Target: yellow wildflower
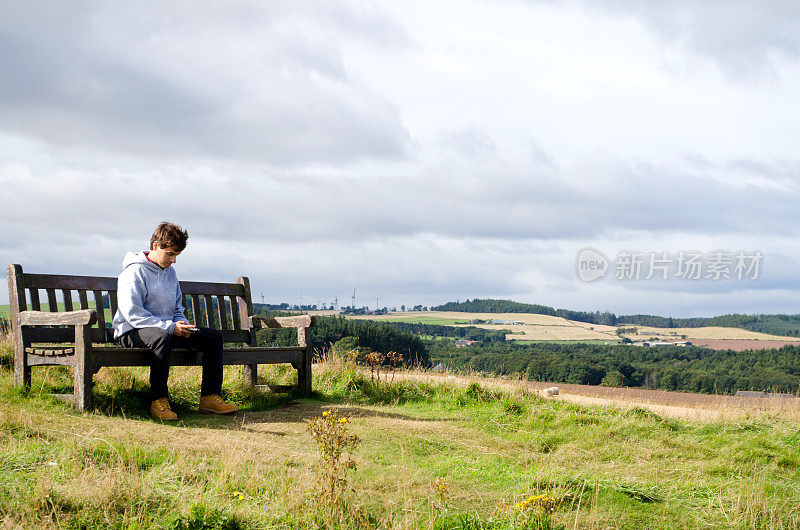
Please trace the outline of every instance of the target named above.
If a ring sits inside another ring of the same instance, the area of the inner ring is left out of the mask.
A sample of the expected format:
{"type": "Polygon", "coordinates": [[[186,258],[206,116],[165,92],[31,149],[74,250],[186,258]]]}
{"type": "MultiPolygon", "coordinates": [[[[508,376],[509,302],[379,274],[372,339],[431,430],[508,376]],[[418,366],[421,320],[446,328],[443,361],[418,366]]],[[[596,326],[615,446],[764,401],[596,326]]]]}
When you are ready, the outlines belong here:
{"type": "Polygon", "coordinates": [[[338,421],[341,423],[345,423],[347,422],[347,418],[343,417],[338,421]]]}
{"type": "Polygon", "coordinates": [[[332,412],[329,410],[325,410],[327,411],[324,411],[322,415],[323,417],[327,416],[332,412]]]}

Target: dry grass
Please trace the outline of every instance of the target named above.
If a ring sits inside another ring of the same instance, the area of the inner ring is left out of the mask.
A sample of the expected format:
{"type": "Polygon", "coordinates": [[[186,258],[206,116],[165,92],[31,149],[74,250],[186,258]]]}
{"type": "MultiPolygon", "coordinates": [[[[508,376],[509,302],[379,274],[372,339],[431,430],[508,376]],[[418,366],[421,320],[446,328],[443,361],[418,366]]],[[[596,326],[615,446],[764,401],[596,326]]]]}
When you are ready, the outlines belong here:
{"type": "MultiPolygon", "coordinates": [[[[514,504],[542,493],[562,501],[552,517],[553,528],[800,528],[795,499],[800,498],[800,460],[797,456],[797,422],[755,410],[750,417],[699,422],[664,418],[643,407],[582,406],[559,399],[539,399],[535,387],[516,382],[411,374],[407,376],[439,377],[428,382],[400,380],[378,386],[346,360],[333,356],[315,367],[315,399],[263,401],[261,408],[236,386],[236,369],[226,371],[225,392],[252,408],[232,417],[202,416],[192,410],[199,383],[197,368],[178,369],[171,376],[171,387],[182,421],[168,426],[144,418],[135,399],[145,391],[146,369],[103,369],[95,392],[105,404],[95,413],[79,414],[35,391],[26,396],[10,390],[10,372],[0,371],[3,394],[0,415],[0,527],[169,527],[179,521],[228,521],[232,527],[289,528],[323,527],[316,500],[308,486],[313,478],[308,466],[317,455],[305,424],[333,404],[350,419],[353,432],[364,440],[354,455],[353,498],[339,524],[347,528],[536,528],[514,504]],[[445,501],[434,494],[436,483],[448,485],[445,501]],[[121,401],[110,407],[108,395],[121,401]]],[[[34,387],[45,390],[64,381],[64,369],[34,369],[34,387]]],[[[274,367],[264,370],[264,377],[286,383],[292,371],[274,367]]]]}
{"type": "Polygon", "coordinates": [[[799,342],[797,337],[793,337],[773,335],[737,328],[711,326],[696,328],[671,328],[667,329],[642,326],[622,326],[625,327],[637,327],[637,334],[633,335],[625,335],[632,339],[639,340],[653,339],[653,336],[641,335],[641,332],[646,331],[652,332],[665,337],[674,337],[669,333],[675,333],[675,335],[686,335],[687,340],[696,339],[706,339],[765,340],[785,340],[799,342]]]}
{"type": "Polygon", "coordinates": [[[544,389],[557,385],[560,394],[553,399],[584,405],[614,406],[624,410],[640,407],[664,416],[701,421],[713,421],[727,419],[743,419],[778,417],[788,420],[800,422],[800,399],[745,397],[691,393],[633,388],[624,388],[545,382],[536,382],[513,379],[489,378],[473,373],[438,373],[406,371],[397,377],[438,384],[442,383],[464,387],[476,383],[509,392],[533,392],[545,397],[544,389]]]}

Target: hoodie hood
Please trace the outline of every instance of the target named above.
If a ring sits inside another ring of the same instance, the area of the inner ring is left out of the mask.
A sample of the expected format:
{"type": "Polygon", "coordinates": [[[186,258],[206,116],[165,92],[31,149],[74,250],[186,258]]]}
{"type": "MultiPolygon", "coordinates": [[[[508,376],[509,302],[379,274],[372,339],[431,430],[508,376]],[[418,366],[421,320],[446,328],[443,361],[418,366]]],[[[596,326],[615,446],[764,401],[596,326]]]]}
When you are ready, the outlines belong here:
{"type": "Polygon", "coordinates": [[[137,252],[127,252],[122,263],[123,270],[130,266],[130,265],[137,264],[143,265],[154,272],[162,272],[166,270],[157,265],[149,260],[145,251],[141,251],[137,252]]]}

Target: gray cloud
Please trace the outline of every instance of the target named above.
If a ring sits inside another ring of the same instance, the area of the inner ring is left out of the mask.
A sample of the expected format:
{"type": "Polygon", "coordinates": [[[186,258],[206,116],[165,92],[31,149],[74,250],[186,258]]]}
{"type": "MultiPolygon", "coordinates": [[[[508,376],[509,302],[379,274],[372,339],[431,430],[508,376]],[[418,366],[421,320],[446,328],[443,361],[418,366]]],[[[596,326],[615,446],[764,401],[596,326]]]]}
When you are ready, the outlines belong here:
{"type": "Polygon", "coordinates": [[[405,156],[408,138],[397,110],[391,103],[349,79],[340,55],[338,26],[367,46],[391,37],[403,44],[402,32],[385,19],[356,10],[295,8],[292,3],[240,3],[252,17],[227,15],[212,9],[220,18],[195,16],[203,7],[192,3],[138,7],[134,17],[100,3],[84,2],[70,10],[54,5],[54,12],[31,3],[5,10],[0,26],[0,126],[6,133],[24,134],[60,145],[89,146],[123,154],[154,157],[220,157],[274,164],[290,164],[405,156]],[[254,39],[242,49],[225,38],[239,35],[240,31],[254,39]],[[386,31],[381,35],[370,23],[374,21],[386,31]],[[247,72],[258,72],[256,83],[247,72]]]}
{"type": "MultiPolygon", "coordinates": [[[[255,175],[221,175],[209,180],[190,171],[101,174],[68,171],[6,181],[5,190],[13,196],[0,225],[10,235],[21,222],[45,235],[89,233],[113,237],[135,225],[147,226],[160,217],[179,218],[209,239],[237,241],[343,241],[428,234],[459,238],[534,239],[592,239],[634,230],[658,234],[678,232],[722,235],[738,233],[796,236],[795,205],[800,198],[800,189],[764,186],[761,182],[732,185],[713,177],[717,171],[725,171],[730,163],[713,164],[704,170],[683,166],[636,163],[630,164],[613,159],[561,169],[504,166],[503,171],[470,163],[467,157],[460,166],[451,161],[437,169],[403,177],[289,174],[255,175]],[[103,198],[88,209],[83,205],[102,179],[103,198]],[[58,224],[64,211],[75,212],[69,224],[58,224]],[[32,202],[41,207],[31,211],[32,202]]],[[[775,172],[765,163],[752,163],[749,172],[768,181],[775,172]]],[[[6,246],[22,238],[22,234],[7,238],[6,246]]]]}
{"type": "Polygon", "coordinates": [[[728,74],[733,77],[753,80],[765,74],[775,75],[775,61],[783,58],[794,62],[800,55],[800,4],[789,0],[772,0],[757,2],[742,0],[708,0],[704,1],[680,0],[649,2],[633,2],[622,0],[603,0],[583,3],[589,9],[599,9],[621,17],[635,17],[657,32],[666,44],[678,46],[711,58],[728,74]]]}

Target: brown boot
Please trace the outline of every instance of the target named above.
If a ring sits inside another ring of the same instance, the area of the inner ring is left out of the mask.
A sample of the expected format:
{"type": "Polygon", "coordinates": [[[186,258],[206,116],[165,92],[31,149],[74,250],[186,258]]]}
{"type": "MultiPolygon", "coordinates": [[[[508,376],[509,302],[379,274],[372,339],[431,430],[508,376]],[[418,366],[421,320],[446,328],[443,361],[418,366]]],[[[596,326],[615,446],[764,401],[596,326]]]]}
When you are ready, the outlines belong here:
{"type": "Polygon", "coordinates": [[[200,413],[231,414],[238,412],[238,408],[234,405],[227,403],[217,394],[214,394],[206,396],[201,396],[198,410],[200,413]]]}
{"type": "Polygon", "coordinates": [[[167,398],[162,398],[152,401],[150,409],[150,415],[155,419],[163,421],[176,421],[178,418],[176,414],[172,411],[168,402],[167,398]]]}

